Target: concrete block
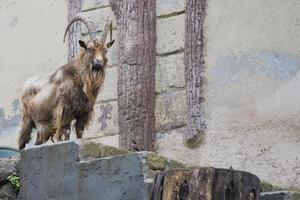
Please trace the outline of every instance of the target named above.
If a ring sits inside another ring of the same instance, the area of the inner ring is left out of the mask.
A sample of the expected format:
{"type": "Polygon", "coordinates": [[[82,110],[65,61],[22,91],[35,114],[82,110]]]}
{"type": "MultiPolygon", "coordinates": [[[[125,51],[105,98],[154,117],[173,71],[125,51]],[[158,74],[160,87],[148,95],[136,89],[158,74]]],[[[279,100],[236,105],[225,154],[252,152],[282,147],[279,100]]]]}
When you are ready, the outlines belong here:
{"type": "Polygon", "coordinates": [[[185,15],[181,13],[181,15],[176,16],[163,19],[158,19],[157,22],[157,42],[156,46],[158,55],[159,54],[163,54],[181,50],[183,50],[184,46],[185,15]]]}
{"type": "Polygon", "coordinates": [[[157,16],[161,16],[170,15],[182,12],[184,12],[185,8],[185,1],[183,0],[157,0],[157,16]]]}
{"type": "Polygon", "coordinates": [[[45,200],[49,199],[74,200],[78,199],[76,192],[78,195],[78,185],[76,184],[78,179],[77,175],[78,171],[76,164],[79,160],[78,149],[79,149],[78,145],[72,142],[63,142],[58,144],[37,146],[33,148],[26,149],[21,151],[20,170],[21,186],[18,198],[21,200],[45,200]]]}
{"type": "Polygon", "coordinates": [[[156,76],[155,89],[157,93],[160,93],[167,90],[169,88],[181,88],[185,87],[185,79],[183,57],[183,53],[179,53],[181,54],[176,54],[160,57],[162,56],[157,56],[156,59],[156,76]]]}
{"type": "Polygon", "coordinates": [[[90,137],[105,136],[109,136],[118,134],[119,129],[118,128],[118,106],[117,101],[110,101],[108,102],[98,103],[94,108],[94,113],[95,111],[94,117],[91,124],[85,132],[84,137],[90,137]]]}
{"type": "Polygon", "coordinates": [[[109,0],[83,0],[82,5],[82,11],[92,10],[94,9],[108,7],[109,5],[109,0]]]}
{"type": "Polygon", "coordinates": [[[287,191],[278,191],[274,192],[262,193],[260,197],[260,200],[291,200],[292,198],[291,194],[287,191]]]}
{"type": "Polygon", "coordinates": [[[116,100],[118,95],[117,90],[117,82],[118,82],[117,78],[118,70],[117,72],[117,67],[110,67],[112,68],[107,68],[105,78],[104,83],[100,92],[98,96],[98,102],[105,101],[116,100]]]}
{"type": "Polygon", "coordinates": [[[186,100],[185,89],[177,91],[178,90],[169,90],[165,93],[159,94],[156,97],[155,115],[156,121],[156,127],[157,131],[164,131],[162,132],[169,130],[182,126],[186,124],[186,118],[187,114],[186,107],[186,100]]]}
{"type": "MultiPolygon", "coordinates": [[[[21,152],[21,187],[19,199],[42,200],[54,199],[59,200],[97,200],[101,199],[120,200],[148,200],[151,196],[151,192],[156,172],[170,168],[171,169],[184,167],[185,166],[177,162],[171,162],[167,159],[154,153],[148,152],[138,152],[86,161],[78,161],[79,146],[73,142],[64,142],[51,145],[45,145],[25,150],[21,152]]],[[[104,146],[100,147],[95,143],[87,148],[93,152],[105,148],[104,146]]]]}

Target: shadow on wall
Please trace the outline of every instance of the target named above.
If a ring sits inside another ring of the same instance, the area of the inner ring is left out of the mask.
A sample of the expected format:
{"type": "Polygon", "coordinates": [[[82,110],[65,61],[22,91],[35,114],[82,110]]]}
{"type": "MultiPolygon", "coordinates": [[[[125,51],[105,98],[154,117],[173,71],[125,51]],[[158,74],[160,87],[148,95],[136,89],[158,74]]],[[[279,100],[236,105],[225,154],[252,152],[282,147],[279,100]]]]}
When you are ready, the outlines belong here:
{"type": "Polygon", "coordinates": [[[16,132],[18,125],[20,121],[20,104],[19,100],[16,99],[13,103],[13,110],[12,115],[7,116],[5,113],[4,108],[0,108],[0,145],[7,146],[17,146],[17,139],[16,132]]]}

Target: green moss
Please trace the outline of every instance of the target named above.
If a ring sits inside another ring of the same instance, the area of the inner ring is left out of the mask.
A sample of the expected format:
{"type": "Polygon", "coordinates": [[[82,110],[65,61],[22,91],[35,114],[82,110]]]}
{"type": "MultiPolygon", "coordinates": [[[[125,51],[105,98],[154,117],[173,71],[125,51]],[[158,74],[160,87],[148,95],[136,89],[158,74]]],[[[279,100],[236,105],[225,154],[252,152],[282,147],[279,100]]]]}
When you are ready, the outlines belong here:
{"type": "Polygon", "coordinates": [[[292,198],[290,199],[295,200],[300,200],[300,193],[296,192],[294,193],[292,193],[292,198]]]}
{"type": "Polygon", "coordinates": [[[164,171],[166,168],[167,163],[167,159],[166,158],[155,153],[149,153],[147,156],[146,160],[147,164],[151,170],[157,170],[164,171]]]}
{"type": "Polygon", "coordinates": [[[261,185],[262,191],[263,192],[267,192],[278,191],[285,190],[285,189],[275,185],[273,185],[267,182],[262,181],[261,185]]]}
{"type": "Polygon", "coordinates": [[[178,161],[174,160],[168,160],[167,167],[165,167],[169,170],[170,169],[188,169],[189,167],[182,163],[178,161]]]}
{"type": "Polygon", "coordinates": [[[98,143],[93,142],[89,142],[84,144],[82,149],[81,150],[81,155],[85,158],[98,158],[114,156],[118,155],[122,155],[128,153],[128,151],[126,150],[116,148],[111,146],[105,145],[98,143]]]}
{"type": "Polygon", "coordinates": [[[168,159],[155,153],[149,153],[147,156],[146,160],[147,164],[148,165],[150,169],[155,171],[157,170],[162,171],[172,169],[188,169],[189,167],[182,163],[175,160],[169,159],[168,159]]]}

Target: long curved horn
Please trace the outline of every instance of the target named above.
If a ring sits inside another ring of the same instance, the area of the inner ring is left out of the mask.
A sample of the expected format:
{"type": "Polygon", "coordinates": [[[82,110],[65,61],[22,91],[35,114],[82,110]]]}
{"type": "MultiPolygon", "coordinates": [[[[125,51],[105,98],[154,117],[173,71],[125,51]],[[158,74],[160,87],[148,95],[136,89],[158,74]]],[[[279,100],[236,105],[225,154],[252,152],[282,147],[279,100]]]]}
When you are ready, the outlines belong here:
{"type": "Polygon", "coordinates": [[[105,22],[104,26],[102,30],[102,34],[100,40],[104,42],[106,41],[107,36],[109,29],[111,32],[112,30],[110,30],[110,26],[111,28],[112,26],[112,21],[106,21],[106,24],[105,22]]]}
{"type": "Polygon", "coordinates": [[[85,16],[80,13],[74,15],[69,22],[66,28],[63,41],[65,42],[65,39],[68,31],[70,27],[74,22],[79,21],[83,22],[86,26],[88,30],[88,34],[89,34],[91,40],[97,39],[96,38],[96,33],[97,33],[95,24],[94,23],[90,18],[85,16]]]}

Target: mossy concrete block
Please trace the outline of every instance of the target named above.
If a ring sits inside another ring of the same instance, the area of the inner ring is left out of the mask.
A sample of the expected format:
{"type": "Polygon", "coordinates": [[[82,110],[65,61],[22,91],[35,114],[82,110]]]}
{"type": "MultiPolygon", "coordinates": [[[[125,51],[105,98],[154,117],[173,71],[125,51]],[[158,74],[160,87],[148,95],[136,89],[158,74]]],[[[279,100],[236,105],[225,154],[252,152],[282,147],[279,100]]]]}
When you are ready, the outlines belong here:
{"type": "Polygon", "coordinates": [[[150,152],[151,153],[147,153],[146,160],[146,164],[148,165],[149,169],[156,171],[162,171],[172,169],[186,169],[190,167],[186,164],[171,159],[167,159],[167,158],[160,155],[159,154],[150,152]]]}
{"type": "Polygon", "coordinates": [[[292,198],[290,199],[295,200],[300,200],[300,192],[291,192],[291,196],[292,198]]]}
{"type": "Polygon", "coordinates": [[[80,158],[83,160],[97,159],[98,158],[109,157],[113,156],[122,155],[129,153],[129,151],[122,149],[117,148],[99,143],[95,142],[90,142],[92,141],[84,140],[80,146],[80,158]]]}
{"type": "Polygon", "coordinates": [[[28,200],[61,199],[65,200],[98,199],[105,199],[118,200],[122,199],[139,200],[146,200],[151,199],[151,193],[155,177],[158,172],[171,168],[177,168],[185,165],[151,152],[129,152],[124,150],[83,139],[76,142],[65,142],[48,145],[44,145],[24,150],[21,151],[20,171],[21,185],[19,196],[19,200],[28,200]]]}
{"type": "Polygon", "coordinates": [[[262,192],[270,192],[277,191],[281,191],[285,190],[284,188],[274,185],[264,181],[262,181],[261,186],[262,192]]]}

